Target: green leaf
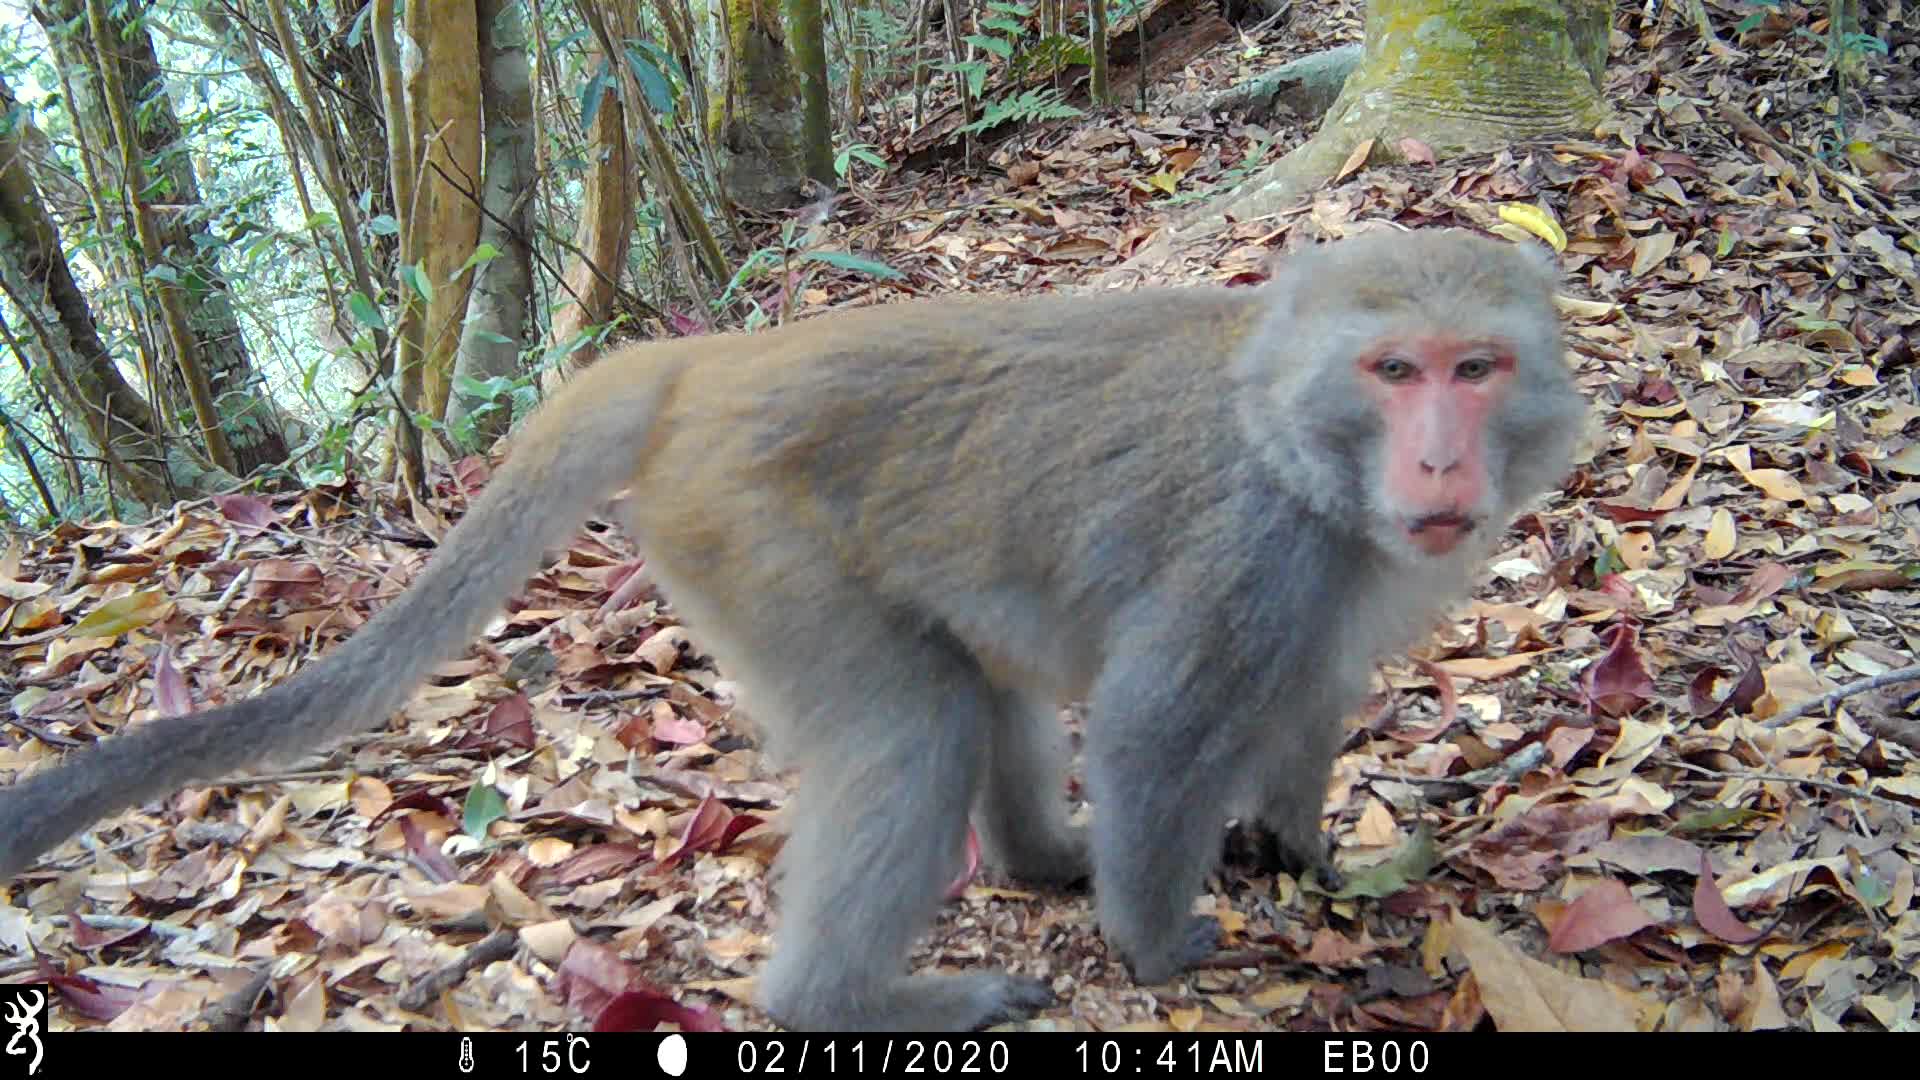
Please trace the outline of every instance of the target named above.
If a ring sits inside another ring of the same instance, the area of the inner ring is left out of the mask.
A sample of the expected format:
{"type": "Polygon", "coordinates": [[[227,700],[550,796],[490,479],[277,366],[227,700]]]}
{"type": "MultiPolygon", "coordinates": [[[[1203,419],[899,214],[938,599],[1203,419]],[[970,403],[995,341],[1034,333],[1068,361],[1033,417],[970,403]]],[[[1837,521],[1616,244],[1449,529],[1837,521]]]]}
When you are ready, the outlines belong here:
{"type": "Polygon", "coordinates": [[[356,49],[360,47],[366,27],[370,18],[373,5],[369,3],[363,6],[352,23],[346,43],[350,49],[356,49]]]}
{"type": "Polygon", "coordinates": [[[370,329],[384,331],[387,327],[384,318],[373,302],[361,292],[356,291],[349,294],[348,303],[350,312],[357,321],[370,329]]]}
{"type": "Polygon", "coordinates": [[[628,67],[634,74],[650,105],[665,118],[671,119],[674,108],[674,94],[672,85],[651,59],[642,55],[635,49],[630,47],[623,51],[628,67]]]}
{"type": "Polygon", "coordinates": [[[610,91],[612,84],[610,67],[603,62],[593,76],[588,79],[582,90],[580,103],[581,123],[582,128],[591,128],[606,94],[610,91]]]}
{"type": "Polygon", "coordinates": [[[999,38],[976,34],[970,34],[963,37],[964,41],[975,46],[983,51],[991,53],[1004,60],[1010,58],[1013,52],[1013,47],[1011,43],[999,38]]]}
{"type": "Polygon", "coordinates": [[[470,788],[463,807],[462,828],[467,835],[477,840],[484,840],[491,823],[506,816],[506,801],[496,788],[489,784],[477,783],[470,788]]]}
{"type": "Polygon", "coordinates": [[[902,280],[906,275],[884,264],[845,252],[835,251],[810,251],[801,256],[805,260],[815,261],[889,280],[902,280]]]}
{"type": "Polygon", "coordinates": [[[1340,889],[1329,893],[1322,889],[1317,879],[1311,875],[1301,883],[1303,890],[1322,892],[1336,900],[1363,897],[1379,899],[1392,896],[1425,879],[1440,861],[1431,826],[1422,821],[1405,844],[1384,862],[1364,868],[1346,871],[1343,875],[1345,880],[1340,889]]]}
{"type": "Polygon", "coordinates": [[[371,232],[377,235],[398,235],[400,227],[397,221],[391,214],[380,214],[370,219],[368,225],[371,232]]]}
{"type": "Polygon", "coordinates": [[[174,267],[164,264],[156,264],[147,271],[146,278],[177,285],[180,280],[179,273],[174,267]]]}
{"type": "Polygon", "coordinates": [[[454,382],[455,386],[463,396],[480,401],[489,401],[508,393],[513,389],[514,380],[506,376],[493,376],[485,380],[479,380],[467,375],[456,375],[454,382]]]}
{"type": "Polygon", "coordinates": [[[427,276],[417,263],[400,267],[400,278],[423,300],[430,304],[433,300],[433,289],[427,276]]]}
{"type": "Polygon", "coordinates": [[[451,278],[456,280],[473,267],[489,262],[503,254],[497,247],[487,242],[480,242],[460,268],[455,271],[451,278]]]}

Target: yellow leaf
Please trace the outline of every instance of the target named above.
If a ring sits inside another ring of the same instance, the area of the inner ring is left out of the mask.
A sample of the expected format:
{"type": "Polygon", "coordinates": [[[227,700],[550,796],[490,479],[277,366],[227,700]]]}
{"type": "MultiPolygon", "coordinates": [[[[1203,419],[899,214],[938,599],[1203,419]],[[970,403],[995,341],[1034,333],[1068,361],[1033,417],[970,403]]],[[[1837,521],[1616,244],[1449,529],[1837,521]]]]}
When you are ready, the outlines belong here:
{"type": "Polygon", "coordinates": [[[1652,562],[1655,552],[1653,539],[1649,531],[1642,529],[1630,529],[1621,533],[1614,546],[1616,552],[1629,570],[1645,570],[1652,562]]]}
{"type": "Polygon", "coordinates": [[[1653,405],[1628,402],[1621,406],[1622,411],[1632,416],[1648,419],[1661,419],[1673,417],[1686,410],[1686,405],[1684,401],[1676,399],[1675,401],[1653,405]]]}
{"type": "Polygon", "coordinates": [[[1557,252],[1564,251],[1568,241],[1564,231],[1551,215],[1530,203],[1510,203],[1501,205],[1497,211],[1502,220],[1517,226],[1547,242],[1557,252]]]}
{"type": "Polygon", "coordinates": [[[1744,473],[1745,478],[1772,498],[1787,502],[1803,501],[1806,493],[1787,471],[1776,469],[1755,469],[1744,473]]]}
{"type": "Polygon", "coordinates": [[[1723,508],[1714,511],[1703,545],[1703,552],[1708,558],[1717,560],[1726,558],[1734,549],[1736,534],[1734,522],[1730,513],[1723,508]]]}
{"type": "Polygon", "coordinates": [[[1682,505],[1690,489],[1692,483],[1700,467],[1700,460],[1696,458],[1685,474],[1669,486],[1654,502],[1651,509],[1658,511],[1671,511],[1682,505]]]}
{"type": "Polygon", "coordinates": [[[1366,138],[1356,145],[1333,179],[1337,182],[1364,166],[1368,160],[1374,147],[1375,140],[1371,138],[1366,138]]]}
{"type": "Polygon", "coordinates": [[[1170,172],[1162,171],[1149,177],[1147,181],[1149,185],[1169,195],[1175,194],[1178,186],[1178,178],[1170,172]]]}
{"type": "Polygon", "coordinates": [[[163,593],[155,591],[143,591],[129,594],[104,602],[67,630],[68,635],[80,637],[115,637],[129,630],[150,624],[161,617],[167,604],[167,598],[163,593]]]}

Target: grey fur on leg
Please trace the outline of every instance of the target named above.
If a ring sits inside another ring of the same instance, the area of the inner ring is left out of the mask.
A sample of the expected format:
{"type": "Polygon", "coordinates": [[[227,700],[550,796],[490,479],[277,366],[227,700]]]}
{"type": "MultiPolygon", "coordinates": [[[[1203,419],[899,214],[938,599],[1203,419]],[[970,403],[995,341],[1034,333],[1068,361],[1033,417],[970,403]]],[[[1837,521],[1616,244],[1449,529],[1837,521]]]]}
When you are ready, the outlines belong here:
{"type": "Polygon", "coordinates": [[[986,862],[1022,882],[1067,886],[1091,876],[1092,864],[1086,829],[1071,825],[1065,787],[1071,758],[1066,730],[1052,701],[1003,691],[997,697],[990,763],[976,814],[976,823],[986,862]]]}
{"type": "MultiPolygon", "coordinates": [[[[910,946],[930,922],[962,862],[965,821],[987,759],[996,702],[977,669],[937,634],[914,637],[904,632],[891,641],[885,663],[857,672],[814,708],[843,710],[852,719],[839,739],[817,741],[805,751],[801,791],[790,817],[795,827],[780,857],[777,945],[759,981],[761,1003],[783,1026],[803,1030],[967,1030],[1025,1017],[1054,1000],[1049,987],[1039,980],[997,972],[907,975],[904,970],[910,946]]],[[[834,721],[814,714],[810,730],[831,727],[834,721]]]]}
{"type": "MultiPolygon", "coordinates": [[[[1153,684],[1161,674],[1150,663],[1123,664],[1096,689],[1087,766],[1094,807],[1093,832],[1096,913],[1102,934],[1142,985],[1163,983],[1213,953],[1219,930],[1213,920],[1192,915],[1191,908],[1217,858],[1222,817],[1220,791],[1239,766],[1239,757],[1207,747],[1208,738],[1175,754],[1156,750],[1156,721],[1181,707],[1182,688],[1176,683],[1153,684]]],[[[1203,694],[1201,700],[1217,704],[1224,699],[1203,694]]]]}
{"type": "Polygon", "coordinates": [[[1332,860],[1331,837],[1323,827],[1326,790],[1344,730],[1339,714],[1301,717],[1299,723],[1277,726],[1264,753],[1269,764],[1257,772],[1260,780],[1284,776],[1288,783],[1261,783],[1262,796],[1255,822],[1262,870],[1282,870],[1301,877],[1311,872],[1325,889],[1337,889],[1343,880],[1332,860]]]}

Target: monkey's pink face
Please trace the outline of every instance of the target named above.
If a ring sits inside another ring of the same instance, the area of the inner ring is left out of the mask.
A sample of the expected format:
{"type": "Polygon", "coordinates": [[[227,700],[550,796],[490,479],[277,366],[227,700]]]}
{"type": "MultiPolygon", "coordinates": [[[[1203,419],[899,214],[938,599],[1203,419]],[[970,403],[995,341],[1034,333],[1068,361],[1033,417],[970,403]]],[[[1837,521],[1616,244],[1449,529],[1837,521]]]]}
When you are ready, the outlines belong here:
{"type": "Polygon", "coordinates": [[[1391,342],[1358,358],[1361,383],[1383,420],[1381,508],[1415,551],[1437,558],[1453,553],[1475,531],[1500,526],[1488,520],[1498,495],[1488,456],[1489,424],[1511,391],[1517,367],[1512,350],[1498,342],[1431,336],[1391,342]]]}

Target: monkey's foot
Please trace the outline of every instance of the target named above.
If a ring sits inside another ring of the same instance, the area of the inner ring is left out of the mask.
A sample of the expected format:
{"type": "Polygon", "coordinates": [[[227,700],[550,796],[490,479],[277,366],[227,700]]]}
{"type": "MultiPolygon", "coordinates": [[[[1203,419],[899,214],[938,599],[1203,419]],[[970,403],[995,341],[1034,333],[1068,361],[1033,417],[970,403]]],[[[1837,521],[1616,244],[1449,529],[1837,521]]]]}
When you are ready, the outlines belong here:
{"type": "Polygon", "coordinates": [[[1221,924],[1212,917],[1194,916],[1180,929],[1168,935],[1152,949],[1120,949],[1122,957],[1136,984],[1146,986],[1164,983],[1212,956],[1217,951],[1222,932],[1221,924]]]}
{"type": "Polygon", "coordinates": [[[1027,1019],[1057,1000],[1047,981],[999,971],[903,977],[884,987],[862,991],[822,986],[803,994],[780,994],[776,988],[768,991],[762,1007],[785,1029],[805,1031],[967,1031],[1027,1019]]]}

